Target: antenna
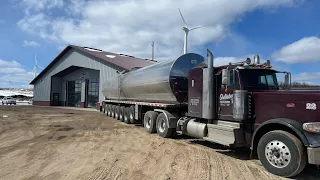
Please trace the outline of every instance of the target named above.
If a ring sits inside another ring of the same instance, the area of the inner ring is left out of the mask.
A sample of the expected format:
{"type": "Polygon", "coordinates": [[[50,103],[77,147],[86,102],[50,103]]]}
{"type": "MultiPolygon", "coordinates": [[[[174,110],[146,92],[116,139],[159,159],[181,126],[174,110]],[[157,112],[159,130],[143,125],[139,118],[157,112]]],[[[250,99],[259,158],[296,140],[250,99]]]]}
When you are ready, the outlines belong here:
{"type": "Polygon", "coordinates": [[[154,41],[153,40],[151,45],[152,47],[152,60],[154,60],[154,41]]]}
{"type": "Polygon", "coordinates": [[[178,8],[179,11],[182,19],[185,25],[186,26],[182,27],[182,29],[185,33],[184,42],[184,54],[188,53],[187,52],[187,48],[188,42],[187,43],[188,38],[187,40],[188,34],[189,32],[196,29],[202,28],[204,26],[200,26],[193,28],[191,28],[189,29],[185,20],[182,14],[180,9],[178,8]]]}
{"type": "Polygon", "coordinates": [[[37,61],[36,54],[34,56],[35,63],[34,68],[32,71],[34,74],[34,79],[37,75],[37,68],[43,69],[43,67],[39,66],[37,61]]]}

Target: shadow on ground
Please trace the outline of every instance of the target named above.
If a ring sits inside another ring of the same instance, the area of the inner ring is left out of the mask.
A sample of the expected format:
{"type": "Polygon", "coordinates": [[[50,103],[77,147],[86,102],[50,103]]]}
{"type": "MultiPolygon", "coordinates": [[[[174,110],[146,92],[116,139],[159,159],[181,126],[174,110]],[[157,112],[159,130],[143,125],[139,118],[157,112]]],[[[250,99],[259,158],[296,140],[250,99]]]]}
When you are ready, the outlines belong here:
{"type": "MultiPolygon", "coordinates": [[[[204,146],[210,148],[211,148],[216,151],[215,152],[219,153],[235,158],[242,160],[258,160],[258,158],[250,158],[251,150],[248,148],[231,148],[218,144],[207,141],[199,140],[194,139],[196,140],[192,140],[188,143],[204,146]]],[[[320,169],[315,165],[313,165],[307,164],[303,172],[301,173],[297,176],[292,178],[292,179],[303,180],[320,180],[320,169]]],[[[259,161],[259,165],[262,166],[260,163],[259,161]]]]}

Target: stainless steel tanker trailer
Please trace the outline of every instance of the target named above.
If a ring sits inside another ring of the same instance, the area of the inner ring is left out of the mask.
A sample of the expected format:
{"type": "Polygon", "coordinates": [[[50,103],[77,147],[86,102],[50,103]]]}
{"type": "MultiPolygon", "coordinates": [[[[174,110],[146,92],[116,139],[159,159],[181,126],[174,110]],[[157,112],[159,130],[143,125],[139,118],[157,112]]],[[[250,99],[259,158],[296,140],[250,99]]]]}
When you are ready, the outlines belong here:
{"type": "Polygon", "coordinates": [[[259,56],[255,56],[253,64],[249,58],[245,61],[218,67],[213,66],[214,61],[212,53],[207,49],[207,61],[203,56],[193,53],[185,54],[174,60],[155,64],[138,69],[122,72],[117,76],[106,81],[103,85],[103,92],[105,99],[102,103],[102,112],[109,116],[126,123],[141,123],[149,134],[157,132],[161,137],[174,137],[179,133],[231,147],[249,147],[252,151],[252,155],[258,157],[263,165],[269,172],[286,177],[291,177],[300,173],[307,163],[320,165],[320,122],[313,122],[318,118],[305,118],[313,116],[317,117],[314,102],[315,96],[320,97],[320,93],[309,97],[305,92],[278,91],[279,87],[277,82],[276,73],[285,73],[286,87],[290,87],[291,79],[291,73],[273,70],[270,61],[261,64],[259,56]],[[283,108],[293,108],[302,99],[292,100],[303,96],[308,101],[307,108],[314,109],[306,113],[304,109],[295,108],[294,112],[283,108]]]}

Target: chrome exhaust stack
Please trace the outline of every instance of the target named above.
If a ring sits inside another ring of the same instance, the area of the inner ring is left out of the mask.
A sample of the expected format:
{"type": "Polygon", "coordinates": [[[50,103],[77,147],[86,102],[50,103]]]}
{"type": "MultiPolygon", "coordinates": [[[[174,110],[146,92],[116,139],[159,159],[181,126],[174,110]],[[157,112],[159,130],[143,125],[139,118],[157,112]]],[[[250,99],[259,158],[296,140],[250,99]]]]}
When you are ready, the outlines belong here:
{"type": "Polygon", "coordinates": [[[208,66],[208,74],[207,72],[208,78],[207,76],[208,84],[208,107],[204,107],[202,108],[207,108],[208,116],[209,123],[212,123],[212,120],[215,119],[215,106],[214,102],[215,97],[214,94],[215,90],[214,85],[214,67],[213,69],[214,58],[212,52],[208,49],[207,48],[208,66]]]}

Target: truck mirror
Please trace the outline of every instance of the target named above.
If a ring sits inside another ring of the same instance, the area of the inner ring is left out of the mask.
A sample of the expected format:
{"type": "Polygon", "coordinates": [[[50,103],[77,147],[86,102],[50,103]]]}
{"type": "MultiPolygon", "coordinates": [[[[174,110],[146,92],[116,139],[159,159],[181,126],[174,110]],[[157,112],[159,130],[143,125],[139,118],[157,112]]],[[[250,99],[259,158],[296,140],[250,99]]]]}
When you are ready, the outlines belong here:
{"type": "Polygon", "coordinates": [[[223,69],[222,72],[222,85],[227,85],[230,83],[228,83],[230,75],[230,71],[226,69],[223,69]]]}

